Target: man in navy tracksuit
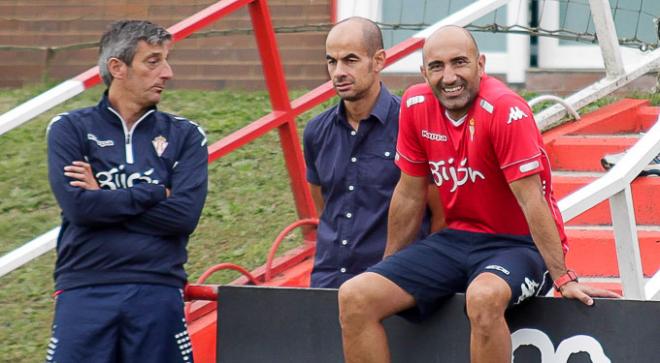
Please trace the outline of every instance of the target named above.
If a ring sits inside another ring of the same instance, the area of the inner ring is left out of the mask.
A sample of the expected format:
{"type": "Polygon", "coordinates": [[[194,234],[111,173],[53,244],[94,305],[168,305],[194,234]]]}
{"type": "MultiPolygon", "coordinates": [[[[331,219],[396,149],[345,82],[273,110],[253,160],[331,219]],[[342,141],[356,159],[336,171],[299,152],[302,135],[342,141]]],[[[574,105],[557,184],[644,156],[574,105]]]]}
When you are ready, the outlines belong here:
{"type": "Polygon", "coordinates": [[[62,211],[62,228],[58,238],[55,277],[57,299],[52,334],[46,357],[47,362],[192,362],[192,350],[183,314],[182,289],[187,279],[183,266],[187,259],[186,244],[198,222],[207,192],[207,139],[199,126],[183,118],[157,111],[156,107],[166,83],[173,74],[167,59],[172,37],[164,28],[145,21],[121,21],[113,24],[101,39],[99,64],[102,77],[108,89],[97,106],[78,110],[56,116],[48,127],[48,160],[50,185],[62,211]]]}

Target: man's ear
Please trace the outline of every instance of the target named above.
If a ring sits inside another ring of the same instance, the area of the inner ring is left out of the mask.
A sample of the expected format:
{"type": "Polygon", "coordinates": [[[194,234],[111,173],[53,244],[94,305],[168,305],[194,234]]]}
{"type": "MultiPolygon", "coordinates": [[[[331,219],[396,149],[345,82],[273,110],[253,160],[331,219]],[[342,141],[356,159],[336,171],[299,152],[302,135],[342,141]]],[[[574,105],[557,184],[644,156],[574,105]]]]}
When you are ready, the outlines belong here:
{"type": "Polygon", "coordinates": [[[479,75],[481,77],[485,71],[485,66],[486,58],[484,54],[480,54],[478,59],[479,75]]]}
{"type": "Polygon", "coordinates": [[[381,50],[376,51],[373,57],[375,67],[374,68],[376,72],[379,72],[384,69],[386,61],[386,53],[384,49],[379,49],[381,50]]]}
{"type": "Polygon", "coordinates": [[[113,58],[108,59],[107,65],[109,73],[112,75],[113,79],[125,79],[127,70],[127,65],[122,61],[117,58],[113,58]]]}
{"type": "Polygon", "coordinates": [[[430,81],[429,83],[427,75],[426,71],[426,67],[425,69],[424,65],[420,65],[420,72],[426,83],[430,86],[430,81]]]}

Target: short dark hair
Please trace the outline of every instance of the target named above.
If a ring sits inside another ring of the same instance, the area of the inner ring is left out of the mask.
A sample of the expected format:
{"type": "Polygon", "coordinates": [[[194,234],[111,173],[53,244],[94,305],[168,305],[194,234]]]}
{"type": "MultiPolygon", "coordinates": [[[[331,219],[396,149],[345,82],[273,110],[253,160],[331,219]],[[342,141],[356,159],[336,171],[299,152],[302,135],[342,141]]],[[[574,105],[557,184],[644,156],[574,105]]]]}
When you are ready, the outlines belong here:
{"type": "Polygon", "coordinates": [[[112,23],[101,37],[99,51],[99,59],[98,63],[101,76],[107,87],[112,83],[112,76],[108,69],[108,61],[112,58],[116,58],[129,65],[131,64],[135,55],[137,47],[139,41],[144,41],[152,45],[162,45],[164,42],[171,41],[172,35],[164,28],[148,21],[138,20],[123,20],[112,23]]]}
{"type": "Polygon", "coordinates": [[[367,18],[362,17],[354,16],[342,20],[335,24],[333,28],[338,25],[346,22],[353,21],[358,21],[361,25],[362,34],[362,39],[366,47],[369,56],[373,56],[376,52],[384,48],[383,38],[381,30],[377,23],[367,18]]]}

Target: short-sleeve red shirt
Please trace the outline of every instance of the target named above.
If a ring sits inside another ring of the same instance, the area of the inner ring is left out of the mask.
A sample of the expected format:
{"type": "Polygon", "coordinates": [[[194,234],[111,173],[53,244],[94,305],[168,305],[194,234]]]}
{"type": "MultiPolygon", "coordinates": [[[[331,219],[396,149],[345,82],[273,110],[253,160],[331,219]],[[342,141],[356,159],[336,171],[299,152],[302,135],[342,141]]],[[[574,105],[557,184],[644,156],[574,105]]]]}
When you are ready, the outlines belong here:
{"type": "Polygon", "coordinates": [[[543,146],[543,141],[527,102],[497,79],[484,75],[481,80],[479,92],[462,123],[456,125],[446,117],[445,111],[427,84],[419,84],[411,87],[404,94],[401,106],[396,162],[403,172],[413,176],[431,176],[438,188],[449,228],[476,232],[521,235],[530,235],[530,230],[521,209],[508,184],[529,175],[539,174],[544,188],[544,193],[559,232],[564,252],[568,249],[562,218],[552,191],[550,164],[543,146]]]}

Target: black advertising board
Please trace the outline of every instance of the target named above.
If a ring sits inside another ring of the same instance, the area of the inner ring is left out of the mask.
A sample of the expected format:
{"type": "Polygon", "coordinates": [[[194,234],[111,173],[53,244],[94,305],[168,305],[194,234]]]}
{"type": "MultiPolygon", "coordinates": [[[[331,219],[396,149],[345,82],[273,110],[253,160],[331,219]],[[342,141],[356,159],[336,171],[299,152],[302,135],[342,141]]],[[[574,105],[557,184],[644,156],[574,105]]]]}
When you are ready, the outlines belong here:
{"type": "MultiPolygon", "coordinates": [[[[507,313],[514,349],[514,363],[597,363],[618,362],[633,363],[660,362],[660,301],[646,301],[598,299],[594,307],[587,307],[576,301],[556,298],[537,298],[515,308],[507,313]]],[[[225,363],[280,362],[295,363],[299,362],[330,363],[342,362],[341,338],[338,320],[337,291],[330,289],[312,289],[224,286],[219,288],[218,317],[218,362],[225,363]]],[[[464,312],[465,298],[461,293],[447,300],[429,320],[421,324],[413,324],[397,316],[385,320],[393,362],[409,363],[422,362],[469,362],[469,323],[464,312]]]]}

